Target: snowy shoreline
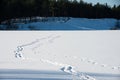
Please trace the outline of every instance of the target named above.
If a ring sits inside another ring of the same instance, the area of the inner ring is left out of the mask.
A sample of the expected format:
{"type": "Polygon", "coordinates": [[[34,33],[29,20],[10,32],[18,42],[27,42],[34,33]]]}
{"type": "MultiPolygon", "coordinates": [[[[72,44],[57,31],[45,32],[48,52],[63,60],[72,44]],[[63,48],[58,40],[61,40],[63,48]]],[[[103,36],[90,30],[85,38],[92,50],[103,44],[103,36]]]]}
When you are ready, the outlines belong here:
{"type": "Polygon", "coordinates": [[[13,19],[6,21],[2,22],[0,26],[0,28],[4,30],[8,27],[10,28],[8,29],[15,30],[106,30],[119,29],[118,25],[119,26],[120,24],[120,20],[115,19],[111,18],[96,19],[80,18],[64,17],[32,17],[34,18],[29,18],[17,19],[13,19]],[[117,24],[118,26],[116,26],[117,24]]]}

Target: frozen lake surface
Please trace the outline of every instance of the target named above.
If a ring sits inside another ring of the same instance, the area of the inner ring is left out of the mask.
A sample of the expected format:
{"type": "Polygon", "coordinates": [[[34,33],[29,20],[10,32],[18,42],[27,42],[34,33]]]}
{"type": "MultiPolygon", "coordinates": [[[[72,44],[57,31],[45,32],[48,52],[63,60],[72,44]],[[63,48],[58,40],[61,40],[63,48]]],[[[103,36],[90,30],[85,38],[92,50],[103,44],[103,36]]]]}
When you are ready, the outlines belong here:
{"type": "Polygon", "coordinates": [[[66,31],[48,31],[38,32],[34,31],[28,32],[24,31],[22,32],[4,32],[6,31],[0,32],[1,39],[0,40],[0,80],[16,80],[14,79],[21,80],[35,80],[33,79],[40,80],[120,80],[120,57],[119,59],[120,53],[120,42],[119,44],[120,38],[120,31],[119,30],[115,31],[66,31]]]}

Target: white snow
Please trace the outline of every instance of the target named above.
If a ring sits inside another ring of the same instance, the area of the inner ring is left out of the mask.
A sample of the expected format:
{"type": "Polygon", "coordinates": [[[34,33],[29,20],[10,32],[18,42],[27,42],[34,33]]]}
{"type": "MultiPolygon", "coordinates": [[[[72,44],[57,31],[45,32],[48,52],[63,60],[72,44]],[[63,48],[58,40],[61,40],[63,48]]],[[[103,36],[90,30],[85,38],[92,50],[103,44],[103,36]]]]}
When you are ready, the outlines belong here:
{"type": "Polygon", "coordinates": [[[42,32],[36,31],[32,31],[26,32],[28,31],[19,32],[15,31],[11,32],[1,31],[0,34],[1,37],[0,42],[0,69],[24,69],[43,70],[55,70],[60,71],[61,67],[72,66],[75,71],[84,72],[107,73],[114,74],[120,74],[120,57],[119,59],[120,53],[120,31],[40,31],[42,32]],[[18,57],[15,57],[15,56],[16,52],[22,56],[20,58],[17,54],[18,57]]]}

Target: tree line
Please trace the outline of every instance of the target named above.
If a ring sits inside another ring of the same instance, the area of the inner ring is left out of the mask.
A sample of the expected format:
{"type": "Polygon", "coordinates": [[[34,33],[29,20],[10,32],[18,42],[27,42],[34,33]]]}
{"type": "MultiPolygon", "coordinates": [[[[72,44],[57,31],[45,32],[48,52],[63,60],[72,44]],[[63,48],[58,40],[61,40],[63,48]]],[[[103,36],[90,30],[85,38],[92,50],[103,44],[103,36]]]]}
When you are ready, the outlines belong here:
{"type": "Polygon", "coordinates": [[[106,3],[107,4],[102,4],[98,3],[94,5],[91,3],[87,3],[82,0],[79,1],[79,2],[76,0],[0,0],[0,22],[5,20],[13,18],[28,17],[38,16],[45,17],[73,17],[90,18],[113,18],[120,19],[120,4],[119,6],[113,5],[115,6],[111,7],[106,3]]]}

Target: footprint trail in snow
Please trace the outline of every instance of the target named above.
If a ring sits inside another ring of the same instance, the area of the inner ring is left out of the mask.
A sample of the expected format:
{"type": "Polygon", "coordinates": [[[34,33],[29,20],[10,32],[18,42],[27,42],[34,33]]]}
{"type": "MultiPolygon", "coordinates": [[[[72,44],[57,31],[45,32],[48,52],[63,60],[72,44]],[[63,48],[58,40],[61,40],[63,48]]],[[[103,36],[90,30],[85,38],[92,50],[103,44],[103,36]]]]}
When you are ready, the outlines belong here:
{"type": "MultiPolygon", "coordinates": [[[[24,59],[26,59],[26,57],[23,57],[25,56],[23,55],[28,53],[23,53],[23,52],[25,48],[25,47],[32,46],[30,47],[34,46],[32,49],[34,55],[36,53],[36,49],[43,46],[44,45],[48,44],[48,46],[51,42],[52,43],[57,39],[61,37],[60,35],[51,35],[49,36],[43,37],[39,39],[36,39],[35,41],[22,45],[16,47],[18,48],[14,51],[15,55],[15,58],[24,59]]],[[[51,64],[62,68],[59,69],[62,71],[70,74],[73,75],[73,78],[76,78],[72,80],[76,80],[77,77],[77,80],[96,80],[96,79],[90,76],[79,72],[75,70],[75,66],[73,66],[69,64],[64,64],[59,62],[55,62],[48,59],[39,58],[41,59],[38,59],[42,61],[42,62],[51,64]]],[[[96,61],[89,59],[85,58],[81,58],[74,56],[70,56],[66,55],[62,57],[71,57],[72,59],[76,59],[77,61],[81,60],[79,61],[86,62],[93,65],[94,67],[94,65],[98,65],[102,67],[109,67],[114,70],[115,69],[116,69],[120,70],[120,66],[109,66],[106,64],[100,64],[96,61]]]]}

